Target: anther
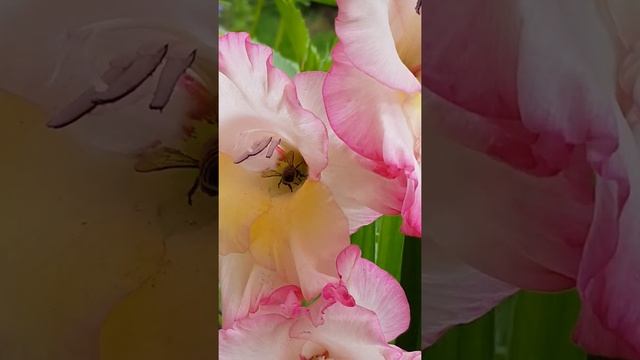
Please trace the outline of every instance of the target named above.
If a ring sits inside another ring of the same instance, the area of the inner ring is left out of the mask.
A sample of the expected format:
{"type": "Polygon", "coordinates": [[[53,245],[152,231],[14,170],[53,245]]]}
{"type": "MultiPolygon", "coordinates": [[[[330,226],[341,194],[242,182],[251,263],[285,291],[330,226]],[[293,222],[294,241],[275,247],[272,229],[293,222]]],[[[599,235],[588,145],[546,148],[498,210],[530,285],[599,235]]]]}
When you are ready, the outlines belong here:
{"type": "Polygon", "coordinates": [[[172,56],[168,57],[165,65],[162,70],[153,98],[149,106],[153,110],[162,110],[168,103],[178,81],[185,72],[193,63],[196,57],[196,50],[194,49],[185,56],[181,57],[172,56]]]}
{"type": "Polygon", "coordinates": [[[281,142],[282,139],[281,138],[276,141],[272,142],[267,151],[266,158],[271,158],[274,152],[277,147],[281,142]]]}
{"type": "Polygon", "coordinates": [[[234,164],[238,164],[243,162],[249,158],[250,157],[255,156],[261,153],[272,141],[273,137],[269,137],[261,140],[255,143],[254,144],[251,149],[242,154],[239,158],[234,161],[234,164]]]}

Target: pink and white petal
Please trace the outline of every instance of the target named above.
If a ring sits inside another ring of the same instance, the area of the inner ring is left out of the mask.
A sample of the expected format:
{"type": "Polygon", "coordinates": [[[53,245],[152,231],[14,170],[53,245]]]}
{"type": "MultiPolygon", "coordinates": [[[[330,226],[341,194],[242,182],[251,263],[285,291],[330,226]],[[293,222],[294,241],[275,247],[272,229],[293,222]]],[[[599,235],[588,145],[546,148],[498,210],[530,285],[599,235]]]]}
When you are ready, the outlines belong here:
{"type": "MultiPolygon", "coordinates": [[[[615,75],[620,61],[616,57],[618,46],[612,40],[607,21],[603,22],[601,10],[595,3],[542,1],[534,3],[520,3],[526,18],[521,33],[520,59],[517,75],[518,81],[517,96],[522,122],[526,129],[534,133],[547,148],[538,154],[539,160],[566,165],[572,146],[583,147],[590,165],[596,174],[596,196],[591,226],[585,240],[574,243],[584,248],[577,277],[583,304],[588,307],[601,324],[637,351],[639,309],[632,301],[638,297],[638,288],[630,278],[638,274],[637,265],[628,256],[638,252],[638,204],[635,188],[640,180],[637,174],[638,152],[637,144],[617,102],[617,87],[615,75]],[[544,57],[528,55],[542,53],[549,55],[544,57]],[[571,13],[570,18],[561,14],[571,13]]],[[[581,327],[577,339],[586,347],[616,353],[605,333],[601,337],[581,327]]],[[[473,109],[470,105],[496,104],[492,101],[483,101],[482,96],[475,96],[463,106],[486,115],[499,115],[484,107],[473,109]]],[[[502,72],[498,70],[488,72],[493,75],[503,73],[509,76],[515,76],[512,70],[502,72]]],[[[499,42],[505,35],[495,34],[486,40],[499,42]]],[[[505,94],[517,94],[505,85],[505,94]]],[[[494,97],[500,92],[485,91],[494,97]]],[[[448,99],[458,103],[462,97],[448,99]]],[[[586,324],[591,315],[585,312],[586,324]]],[[[445,84],[440,90],[446,89],[452,84],[445,84]]],[[[497,61],[500,66],[510,69],[497,61]]],[[[483,84],[493,84],[490,80],[483,84]]]]}
{"type": "Polygon", "coordinates": [[[422,355],[420,351],[416,351],[408,352],[394,345],[389,345],[387,352],[385,354],[386,359],[401,360],[417,360],[422,359],[422,355]]]}
{"type": "Polygon", "coordinates": [[[402,214],[403,222],[400,230],[406,235],[416,237],[422,237],[422,213],[421,202],[422,198],[421,191],[421,166],[416,165],[416,171],[407,178],[406,192],[402,207],[402,214]]]}
{"type": "Polygon", "coordinates": [[[349,307],[337,303],[325,309],[324,318],[324,323],[315,328],[308,317],[299,318],[294,324],[291,330],[292,337],[311,341],[318,345],[329,353],[330,358],[347,359],[375,359],[386,360],[384,354],[388,352],[388,346],[385,340],[375,313],[359,306],[349,307]]]}
{"type": "Polygon", "coordinates": [[[361,257],[361,252],[358,246],[351,245],[341,252],[336,261],[336,266],[341,279],[358,306],[368,309],[375,313],[378,319],[386,342],[391,341],[408,329],[410,318],[410,308],[404,291],[396,279],[375,264],[361,257]]]}
{"type": "Polygon", "coordinates": [[[219,330],[219,353],[220,359],[227,360],[254,359],[298,359],[304,344],[303,340],[291,338],[289,334],[293,321],[279,315],[271,314],[269,315],[258,316],[237,322],[233,328],[227,329],[219,330]]]}
{"type": "MultiPolygon", "coordinates": [[[[613,114],[620,111],[615,103],[617,84],[617,48],[606,25],[602,21],[598,6],[593,2],[586,3],[573,0],[560,3],[546,0],[534,4],[523,2],[521,11],[528,16],[523,24],[518,74],[518,95],[523,124],[528,129],[544,137],[559,137],[559,141],[572,144],[594,143],[603,154],[614,152],[617,140],[611,137],[616,133],[616,124],[613,114]],[[542,51],[549,54],[563,48],[563,54],[553,54],[547,57],[527,56],[542,51]],[[567,17],[560,15],[571,12],[575,16],[567,17]],[[590,104],[594,99],[598,99],[598,103],[590,104]]],[[[551,152],[548,157],[557,155],[551,152]]]]}
{"type": "Polygon", "coordinates": [[[488,275],[523,288],[539,290],[558,290],[573,287],[581,257],[581,248],[590,226],[593,204],[586,185],[593,173],[581,169],[585,159],[572,159],[570,171],[546,178],[535,177],[518,171],[486,155],[493,134],[500,134],[500,129],[493,128],[484,120],[453,105],[440,102],[444,107],[427,106],[425,152],[429,166],[425,170],[425,176],[429,184],[425,197],[427,206],[424,210],[426,225],[435,241],[446,250],[488,275]],[[464,142],[476,142],[476,148],[486,152],[472,150],[458,143],[460,139],[464,142]],[[441,127],[444,122],[447,127],[446,131],[441,127]],[[574,167],[580,170],[573,173],[574,167]]]}
{"type": "Polygon", "coordinates": [[[309,313],[309,310],[303,306],[303,301],[304,299],[300,287],[293,285],[284,285],[274,290],[274,291],[260,299],[258,312],[260,315],[269,314],[277,314],[289,318],[295,318],[301,315],[309,313]]]}
{"type": "Polygon", "coordinates": [[[605,4],[611,17],[613,20],[616,27],[617,33],[624,45],[628,48],[635,46],[640,42],[640,27],[638,24],[637,20],[640,15],[640,4],[632,1],[625,1],[623,2],[606,2],[605,4]]]}
{"type": "Polygon", "coordinates": [[[300,102],[304,108],[309,110],[318,116],[328,128],[329,146],[329,163],[322,175],[322,182],[330,188],[336,200],[349,219],[350,231],[354,232],[360,227],[370,223],[383,214],[398,214],[402,205],[404,184],[401,183],[402,179],[389,180],[369,170],[375,166],[370,164],[370,160],[364,158],[352,151],[339,139],[330,127],[327,119],[322,96],[322,88],[326,73],[317,72],[306,72],[297,75],[294,80],[300,102]],[[358,184],[355,188],[352,184],[358,184]]]}
{"type": "Polygon", "coordinates": [[[620,89],[618,101],[636,138],[636,142],[640,142],[640,45],[636,45],[626,53],[620,65],[618,79],[620,89]]]}
{"type": "Polygon", "coordinates": [[[467,110],[485,116],[506,119],[519,119],[516,75],[518,67],[520,20],[518,2],[507,0],[499,0],[488,2],[481,0],[469,0],[457,1],[437,0],[423,2],[422,9],[425,26],[422,41],[424,52],[428,54],[423,60],[422,84],[438,95],[467,110]],[[456,26],[450,26],[454,20],[456,26]]]}
{"type": "MultiPolygon", "coordinates": [[[[398,12],[399,6],[392,6],[391,2],[398,3],[398,1],[384,0],[367,1],[363,0],[338,0],[338,15],[335,22],[336,34],[345,48],[345,56],[361,71],[390,87],[396,90],[412,93],[420,92],[420,83],[409,68],[405,64],[398,51],[395,36],[401,36],[404,50],[405,37],[413,36],[415,47],[420,48],[420,26],[415,27],[415,21],[410,22],[414,25],[405,30],[409,32],[418,31],[412,34],[405,34],[398,29],[397,22],[390,23],[390,16],[404,15],[406,11],[398,12]]],[[[412,7],[411,1],[405,1],[407,7],[412,7]]],[[[420,16],[414,12],[414,15],[419,23],[420,16]]],[[[410,65],[415,65],[413,60],[410,65]]]]}
{"type": "Polygon", "coordinates": [[[452,256],[427,237],[422,243],[422,348],[430,346],[449,328],[455,325],[468,323],[480,317],[497,305],[505,298],[516,292],[517,288],[480,272],[452,256]]]}
{"type": "Polygon", "coordinates": [[[421,53],[422,17],[418,14],[412,1],[396,1],[392,0],[388,2],[389,10],[389,21],[397,53],[407,68],[416,76],[420,76],[422,66],[421,53]]]}
{"type": "Polygon", "coordinates": [[[338,255],[349,243],[348,221],[334,200],[328,188],[319,182],[307,180],[296,192],[273,198],[271,208],[256,219],[251,228],[250,237],[250,251],[258,263],[265,267],[276,271],[287,283],[301,286],[305,299],[311,299],[318,295],[326,284],[337,281],[337,275],[335,267],[335,260],[338,255]]]}
{"type": "Polygon", "coordinates": [[[345,56],[345,46],[339,43],[333,50],[333,67],[327,76],[323,88],[323,95],[327,114],[331,127],[339,138],[357,153],[385,167],[379,171],[384,176],[392,178],[397,176],[405,170],[413,170],[415,161],[414,148],[415,141],[406,116],[404,105],[412,96],[386,86],[355,68],[345,56]],[[358,101],[353,101],[353,94],[358,94],[358,101]]]}
{"type": "Polygon", "coordinates": [[[336,199],[336,201],[349,221],[349,232],[352,234],[359,230],[362,226],[368,225],[372,223],[384,214],[378,212],[369,208],[363,207],[358,201],[342,198],[336,199]]]}
{"type": "Polygon", "coordinates": [[[622,337],[615,331],[606,327],[597,315],[594,314],[590,306],[583,304],[580,310],[580,314],[572,338],[574,342],[590,354],[614,358],[627,359],[636,359],[640,358],[640,353],[635,345],[622,337]]]}
{"type": "Polygon", "coordinates": [[[263,45],[251,43],[247,33],[228,33],[220,38],[219,46],[220,92],[225,94],[225,100],[219,104],[219,132],[230,135],[224,137],[220,144],[220,151],[236,156],[247,149],[237,147],[239,136],[251,133],[261,133],[263,137],[273,136],[275,141],[279,138],[298,149],[303,156],[310,169],[309,176],[313,179],[319,179],[320,173],[327,165],[327,138],[326,129],[320,119],[300,106],[293,81],[282,71],[273,66],[271,49],[263,45]]]}
{"type": "Polygon", "coordinates": [[[613,357],[633,353],[637,357],[640,353],[640,309],[637,299],[640,295],[640,286],[636,280],[640,275],[640,268],[636,254],[640,253],[640,223],[637,218],[640,211],[640,172],[637,165],[640,161],[640,149],[623,119],[619,119],[619,137],[620,145],[617,151],[602,164],[602,170],[597,182],[597,205],[594,215],[594,222],[585,246],[578,279],[578,287],[583,303],[583,309],[575,336],[576,341],[586,348],[604,356],[613,357]],[[587,327],[592,324],[596,325],[592,329],[587,327]]]}
{"type": "Polygon", "coordinates": [[[322,182],[330,188],[336,200],[348,217],[352,232],[376,219],[381,215],[398,215],[402,209],[405,193],[405,179],[400,176],[394,179],[389,179],[374,172],[370,161],[356,154],[345,146],[341,145],[337,147],[330,147],[329,155],[330,163],[323,173],[322,182]]]}
{"type": "Polygon", "coordinates": [[[219,257],[219,281],[221,297],[222,327],[229,328],[237,321],[246,317],[250,314],[257,311],[260,301],[271,294],[276,289],[284,284],[283,280],[273,271],[258,265],[249,253],[234,253],[219,257]]]}
{"type": "MultiPolygon", "coordinates": [[[[594,4],[573,1],[564,3],[540,2],[541,8],[527,24],[531,26],[544,22],[546,31],[564,36],[553,35],[547,42],[526,42],[525,52],[548,52],[570,43],[573,50],[561,55],[553,54],[536,62],[523,61],[521,66],[523,121],[527,127],[544,134],[552,133],[568,142],[582,142],[586,145],[588,161],[596,174],[596,199],[592,224],[585,243],[578,276],[578,287],[584,306],[588,306],[604,327],[628,343],[635,352],[640,352],[640,307],[637,300],[640,296],[640,284],[636,281],[640,273],[640,267],[635,257],[640,251],[640,223],[637,218],[640,211],[640,168],[640,149],[616,100],[617,83],[616,74],[618,67],[616,44],[611,41],[606,24],[601,22],[599,10],[594,4]],[[570,101],[559,101],[553,96],[568,91],[577,95],[570,101]],[[579,14],[568,21],[558,13],[579,8],[579,14]],[[539,71],[550,76],[540,78],[528,74],[539,71]]],[[[533,29],[526,28],[523,32],[525,39],[533,38],[533,29]]],[[[597,343],[588,346],[600,347],[597,343]]]]}

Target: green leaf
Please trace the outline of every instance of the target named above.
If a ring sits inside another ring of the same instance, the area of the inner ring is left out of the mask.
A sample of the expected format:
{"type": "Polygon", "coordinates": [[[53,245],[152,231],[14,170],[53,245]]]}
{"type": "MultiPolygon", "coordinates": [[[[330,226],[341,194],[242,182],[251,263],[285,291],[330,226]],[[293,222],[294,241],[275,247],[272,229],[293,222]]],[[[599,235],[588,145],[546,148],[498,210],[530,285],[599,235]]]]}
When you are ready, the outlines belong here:
{"type": "Polygon", "coordinates": [[[351,240],[352,244],[358,245],[361,249],[363,258],[367,259],[373,262],[375,262],[376,235],[375,223],[373,223],[362,227],[351,236],[351,240]]]}
{"type": "Polygon", "coordinates": [[[396,345],[406,350],[411,351],[420,350],[421,340],[421,238],[405,237],[402,264],[401,285],[405,291],[410,307],[410,325],[408,330],[396,339],[396,345]]]}
{"type": "Polygon", "coordinates": [[[512,336],[509,348],[509,360],[585,360],[587,355],[574,345],[571,341],[571,332],[577,320],[580,302],[576,292],[572,291],[558,294],[542,294],[526,292],[522,292],[517,295],[514,312],[512,336]]]}
{"type": "Polygon", "coordinates": [[[260,20],[265,3],[265,0],[257,0],[257,3],[254,10],[254,17],[252,29],[251,28],[250,34],[255,34],[256,30],[257,31],[260,20]]]}
{"type": "Polygon", "coordinates": [[[317,47],[313,44],[310,44],[309,49],[305,63],[302,71],[328,71],[331,66],[332,60],[330,56],[330,50],[324,52],[324,54],[321,54],[317,47]]]}
{"type": "Polygon", "coordinates": [[[248,31],[251,18],[252,6],[248,0],[235,0],[231,1],[220,1],[221,10],[219,14],[221,18],[220,24],[225,26],[230,31],[248,31]]]}
{"type": "Polygon", "coordinates": [[[311,1],[316,3],[333,6],[337,6],[336,1],[337,0],[313,0],[311,1]]]}
{"type": "Polygon", "coordinates": [[[304,71],[327,71],[331,65],[331,59],[330,52],[337,41],[334,29],[334,20],[337,13],[336,7],[308,1],[296,0],[239,0],[237,1],[221,1],[220,23],[218,28],[223,28],[227,31],[248,31],[253,41],[257,41],[278,51],[280,55],[297,63],[297,69],[304,71]]]}
{"type": "Polygon", "coordinates": [[[509,360],[509,345],[510,345],[513,332],[513,320],[517,296],[511,296],[505,300],[498,306],[494,309],[495,319],[495,360],[509,360]]]}
{"type": "Polygon", "coordinates": [[[295,1],[291,0],[275,0],[276,5],[281,16],[281,24],[285,24],[283,30],[285,36],[289,43],[290,47],[282,47],[280,43],[275,46],[281,53],[295,61],[303,68],[307,55],[310,42],[309,32],[302,14],[296,6],[295,1]]]}
{"type": "Polygon", "coordinates": [[[399,216],[384,216],[376,221],[378,239],[378,247],[376,260],[376,264],[399,280],[401,279],[403,258],[403,251],[405,240],[404,235],[400,232],[400,228],[402,220],[399,216]]]}
{"type": "Polygon", "coordinates": [[[586,360],[587,355],[571,343],[570,335],[576,321],[579,310],[579,300],[575,291],[556,294],[544,294],[521,292],[506,300],[490,313],[469,324],[457,326],[450,330],[434,345],[423,351],[423,359],[436,360],[488,359],[497,360],[586,360]],[[489,357],[490,350],[494,355],[489,357]],[[490,328],[493,321],[493,329],[490,328]]]}
{"type": "Polygon", "coordinates": [[[274,50],[273,55],[273,62],[275,66],[286,73],[291,77],[300,72],[298,64],[284,57],[278,52],[274,50]]]}
{"type": "Polygon", "coordinates": [[[494,312],[492,311],[479,319],[469,324],[461,325],[456,327],[451,330],[433,346],[423,351],[422,359],[429,360],[466,360],[470,359],[479,360],[493,360],[495,353],[495,323],[494,312]]]}
{"type": "Polygon", "coordinates": [[[303,66],[302,70],[305,71],[310,71],[319,70],[321,66],[321,61],[320,56],[316,47],[312,44],[310,44],[306,58],[306,60],[303,66]]]}

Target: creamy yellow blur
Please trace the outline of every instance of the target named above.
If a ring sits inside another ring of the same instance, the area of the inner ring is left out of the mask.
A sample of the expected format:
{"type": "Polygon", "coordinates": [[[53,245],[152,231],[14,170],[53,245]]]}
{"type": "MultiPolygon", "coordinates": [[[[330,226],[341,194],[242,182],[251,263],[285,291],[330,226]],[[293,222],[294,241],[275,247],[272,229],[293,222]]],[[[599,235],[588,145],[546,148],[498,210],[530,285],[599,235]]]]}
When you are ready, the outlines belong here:
{"type": "Polygon", "coordinates": [[[8,94],[0,93],[0,190],[0,282],[3,286],[0,302],[0,354],[7,359],[184,359],[214,359],[217,352],[216,243],[216,204],[206,195],[197,195],[192,208],[187,205],[185,192],[192,183],[194,174],[188,171],[173,171],[142,175],[133,171],[134,159],[105,153],[79,145],[65,136],[64,130],[55,131],[45,127],[44,115],[34,107],[8,94]]]}

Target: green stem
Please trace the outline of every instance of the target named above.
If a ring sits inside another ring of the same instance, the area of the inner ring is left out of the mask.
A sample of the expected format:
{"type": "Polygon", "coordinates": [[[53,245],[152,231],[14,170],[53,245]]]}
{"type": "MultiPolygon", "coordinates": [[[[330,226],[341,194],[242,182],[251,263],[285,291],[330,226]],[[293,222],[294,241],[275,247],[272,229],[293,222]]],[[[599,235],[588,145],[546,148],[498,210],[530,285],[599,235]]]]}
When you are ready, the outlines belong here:
{"type": "Polygon", "coordinates": [[[396,341],[396,345],[408,351],[421,350],[421,338],[421,238],[405,237],[402,266],[401,284],[407,295],[411,311],[411,322],[409,328],[404,334],[400,335],[396,341]]]}
{"type": "Polygon", "coordinates": [[[362,253],[362,257],[375,263],[375,244],[376,246],[375,224],[369,224],[371,225],[364,226],[351,236],[351,240],[353,244],[357,244],[361,249],[362,253]]]}

